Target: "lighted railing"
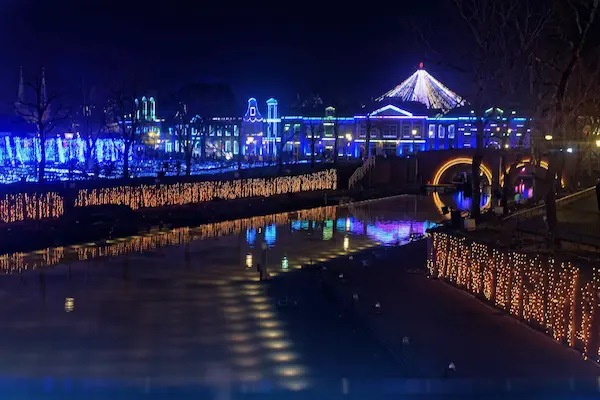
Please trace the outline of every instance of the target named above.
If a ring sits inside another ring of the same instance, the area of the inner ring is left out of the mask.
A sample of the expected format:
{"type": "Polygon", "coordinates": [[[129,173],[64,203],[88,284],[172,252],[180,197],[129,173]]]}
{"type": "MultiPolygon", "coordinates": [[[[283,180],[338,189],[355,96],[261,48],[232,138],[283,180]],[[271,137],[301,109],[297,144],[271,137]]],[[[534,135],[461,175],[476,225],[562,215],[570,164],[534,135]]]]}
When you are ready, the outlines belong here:
{"type": "Polygon", "coordinates": [[[557,341],[578,350],[585,357],[597,361],[600,348],[597,332],[600,325],[600,318],[598,312],[598,296],[600,292],[600,274],[591,265],[581,266],[567,260],[560,260],[549,256],[521,253],[473,241],[469,239],[444,232],[433,232],[429,240],[428,270],[431,276],[448,282],[463,290],[471,293],[510,315],[547,334],[557,341]]]}
{"type": "MultiPolygon", "coordinates": [[[[540,205],[513,213],[503,218],[504,221],[515,218],[519,219],[523,219],[530,218],[534,216],[541,215],[545,212],[545,204],[540,205]]],[[[595,190],[595,186],[594,186],[575,193],[562,197],[556,200],[557,207],[563,207],[576,201],[582,198],[593,194],[595,190]]]]}
{"type": "Polygon", "coordinates": [[[367,172],[375,166],[375,156],[369,156],[365,162],[358,168],[355,171],[349,179],[348,188],[351,189],[367,174],[367,172]]]}

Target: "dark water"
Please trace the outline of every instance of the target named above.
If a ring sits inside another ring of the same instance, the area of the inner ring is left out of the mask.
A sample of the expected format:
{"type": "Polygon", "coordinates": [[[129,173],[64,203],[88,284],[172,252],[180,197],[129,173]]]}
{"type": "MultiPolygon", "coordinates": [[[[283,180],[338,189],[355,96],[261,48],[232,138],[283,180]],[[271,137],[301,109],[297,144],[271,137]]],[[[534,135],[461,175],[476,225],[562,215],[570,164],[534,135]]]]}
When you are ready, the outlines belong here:
{"type": "Polygon", "coordinates": [[[166,387],[183,388],[193,385],[217,389],[234,385],[247,385],[254,390],[265,389],[297,390],[310,387],[320,377],[337,375],[315,360],[312,344],[319,340],[331,344],[318,347],[321,359],[344,360],[343,375],[359,378],[369,373],[378,377],[386,371],[393,375],[395,361],[369,336],[335,320],[335,311],[319,305],[314,299],[302,299],[303,291],[297,290],[294,298],[316,311],[283,318],[276,299],[270,297],[265,284],[259,282],[256,263],[267,264],[271,277],[294,273],[303,266],[349,255],[372,247],[402,244],[421,234],[442,217],[431,197],[400,196],[394,199],[375,201],[346,208],[328,207],[154,233],[116,240],[0,257],[0,268],[6,273],[0,276],[1,353],[4,361],[0,367],[0,393],[21,393],[28,390],[59,398],[66,393],[111,393],[129,390],[156,393],[166,387]],[[293,325],[299,332],[288,332],[289,325],[293,325]]]}

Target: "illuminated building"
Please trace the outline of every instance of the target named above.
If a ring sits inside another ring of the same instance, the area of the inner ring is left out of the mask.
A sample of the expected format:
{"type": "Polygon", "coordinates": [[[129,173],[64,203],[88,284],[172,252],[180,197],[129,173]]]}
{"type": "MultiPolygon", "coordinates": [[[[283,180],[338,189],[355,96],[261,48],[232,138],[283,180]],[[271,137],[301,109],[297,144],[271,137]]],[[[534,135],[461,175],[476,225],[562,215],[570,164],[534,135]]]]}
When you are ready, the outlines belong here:
{"type": "MultiPolygon", "coordinates": [[[[335,151],[341,158],[359,158],[367,154],[404,156],[423,151],[468,148],[475,147],[476,126],[483,126],[486,147],[506,149],[529,146],[528,117],[511,110],[505,110],[495,107],[488,109],[485,116],[476,116],[465,100],[428,73],[422,66],[397,86],[369,104],[364,104],[355,110],[325,105],[319,97],[300,104],[294,109],[281,104],[275,99],[249,99],[244,113],[228,115],[186,115],[182,122],[193,137],[192,159],[208,162],[237,159],[240,154],[244,162],[273,161],[280,157],[285,161],[311,160],[313,148],[315,159],[333,159],[335,151]]],[[[175,133],[176,122],[166,126],[164,120],[157,117],[157,105],[154,97],[142,97],[136,100],[134,115],[128,115],[128,127],[135,121],[140,140],[135,144],[130,161],[143,163],[150,158],[143,155],[152,149],[154,161],[176,159],[171,153],[182,153],[182,142],[175,133]]],[[[99,164],[117,164],[122,160],[123,142],[116,133],[120,128],[113,122],[113,127],[92,144],[75,129],[51,132],[46,142],[46,157],[48,166],[64,167],[68,160],[84,163],[89,145],[95,145],[94,156],[99,164]]],[[[23,123],[26,129],[4,128],[0,122],[0,166],[31,168],[40,157],[41,149],[31,124],[23,123]]],[[[3,182],[20,180],[19,173],[10,171],[0,177],[3,182]]],[[[19,88],[17,106],[24,96],[22,82],[19,88]]],[[[154,164],[148,163],[145,167],[151,169],[154,164]]]]}

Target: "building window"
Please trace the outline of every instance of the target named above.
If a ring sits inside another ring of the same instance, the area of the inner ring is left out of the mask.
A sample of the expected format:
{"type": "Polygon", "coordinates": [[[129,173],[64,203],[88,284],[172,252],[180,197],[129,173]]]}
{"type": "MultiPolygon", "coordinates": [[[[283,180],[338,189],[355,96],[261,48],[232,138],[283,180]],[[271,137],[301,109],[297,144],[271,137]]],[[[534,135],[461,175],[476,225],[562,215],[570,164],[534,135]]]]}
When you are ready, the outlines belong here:
{"type": "Polygon", "coordinates": [[[376,128],[372,128],[371,131],[371,136],[372,138],[377,137],[378,133],[379,135],[379,130],[376,128]]]}
{"type": "Polygon", "coordinates": [[[361,126],[360,131],[360,135],[358,135],[362,138],[366,137],[366,128],[363,126],[361,126]]]}
{"type": "Polygon", "coordinates": [[[233,125],[233,135],[235,136],[239,136],[239,130],[237,125],[233,125]]]}
{"type": "Polygon", "coordinates": [[[414,133],[413,137],[416,138],[420,138],[421,136],[421,125],[414,125],[413,128],[414,133]]]}
{"type": "Polygon", "coordinates": [[[428,136],[430,139],[435,138],[435,133],[436,125],[434,124],[430,124],[428,130],[428,136]]]}
{"type": "Polygon", "coordinates": [[[450,139],[454,139],[455,137],[455,125],[453,124],[448,126],[448,138],[450,139]]]}
{"type": "Polygon", "coordinates": [[[410,129],[410,124],[406,123],[402,125],[402,134],[403,138],[410,138],[411,134],[410,129]]]}
{"type": "Polygon", "coordinates": [[[231,152],[231,141],[227,140],[225,143],[225,151],[227,152],[231,152]]]}
{"type": "Polygon", "coordinates": [[[239,152],[239,145],[237,141],[236,140],[233,144],[233,152],[236,156],[239,152]]]}
{"type": "Polygon", "coordinates": [[[388,125],[384,126],[382,131],[383,137],[388,137],[389,135],[390,127],[391,126],[388,125]]]}
{"type": "Polygon", "coordinates": [[[394,138],[397,138],[398,132],[397,125],[392,125],[389,127],[390,131],[390,136],[394,138]]]}
{"type": "Polygon", "coordinates": [[[438,138],[439,138],[443,139],[445,136],[445,127],[443,125],[439,125],[438,128],[438,138]]]}

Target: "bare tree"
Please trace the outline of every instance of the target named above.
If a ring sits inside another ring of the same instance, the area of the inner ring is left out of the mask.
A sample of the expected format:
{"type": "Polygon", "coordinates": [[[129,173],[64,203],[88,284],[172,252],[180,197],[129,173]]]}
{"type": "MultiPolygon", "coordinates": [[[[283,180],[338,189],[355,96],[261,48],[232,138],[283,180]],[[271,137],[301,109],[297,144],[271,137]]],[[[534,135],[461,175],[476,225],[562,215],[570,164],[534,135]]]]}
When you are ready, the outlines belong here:
{"type": "Polygon", "coordinates": [[[123,178],[127,179],[130,177],[129,164],[129,157],[133,146],[140,132],[141,124],[141,105],[137,95],[137,88],[134,82],[123,79],[120,85],[113,92],[114,113],[119,127],[119,135],[123,141],[123,178]]]}
{"type": "Polygon", "coordinates": [[[333,124],[334,143],[333,148],[333,161],[334,165],[337,165],[338,161],[338,150],[339,142],[340,126],[340,122],[338,117],[335,117],[333,124]]]}
{"type": "Polygon", "coordinates": [[[67,120],[70,114],[68,110],[59,102],[60,96],[55,93],[47,93],[44,69],[42,73],[30,81],[24,81],[21,73],[21,79],[19,93],[19,98],[15,105],[15,109],[16,113],[35,126],[40,148],[40,159],[38,165],[38,182],[43,184],[45,177],[46,151],[46,141],[50,133],[55,129],[57,125],[67,120]],[[27,88],[33,98],[30,102],[27,99],[27,88]]]}
{"type": "Polygon", "coordinates": [[[106,115],[107,110],[101,100],[96,89],[92,89],[88,91],[85,87],[82,88],[83,96],[83,101],[80,114],[80,131],[82,139],[86,142],[84,153],[85,161],[84,170],[88,171],[93,170],[96,164],[95,160],[96,156],[96,145],[98,140],[102,134],[110,135],[116,131],[108,122],[106,115]]]}
{"type": "Polygon", "coordinates": [[[191,175],[192,163],[194,149],[201,139],[201,134],[195,133],[193,131],[195,120],[190,121],[187,110],[187,105],[183,103],[179,103],[177,111],[173,119],[173,128],[176,141],[177,140],[179,151],[183,153],[184,157],[184,161],[186,169],[185,174],[187,176],[191,175]]]}
{"type": "Polygon", "coordinates": [[[309,141],[310,140],[311,155],[310,162],[311,168],[314,168],[316,155],[316,144],[320,137],[322,132],[323,126],[321,120],[311,120],[308,126],[308,130],[310,133],[309,141]]]}
{"type": "Polygon", "coordinates": [[[501,1],[479,0],[452,0],[465,29],[463,37],[467,46],[466,51],[469,55],[458,62],[453,68],[467,73],[472,86],[471,92],[467,98],[474,119],[475,135],[475,152],[472,163],[472,177],[473,191],[471,215],[476,219],[480,213],[480,174],[486,129],[491,119],[486,112],[492,99],[497,105],[509,103],[517,98],[522,100],[525,92],[524,88],[528,88],[529,71],[535,59],[535,50],[542,33],[549,21],[549,14],[546,8],[535,8],[534,0],[505,0],[501,1]]]}
{"type": "Polygon", "coordinates": [[[366,129],[365,150],[365,157],[368,158],[371,154],[370,148],[371,136],[373,126],[372,122],[370,118],[370,114],[368,113],[367,112],[366,119],[366,129]]]}
{"type": "Polygon", "coordinates": [[[560,180],[564,166],[564,148],[569,138],[569,127],[573,127],[573,119],[579,117],[581,109],[568,104],[573,91],[570,86],[587,52],[598,53],[598,39],[591,29],[596,24],[600,0],[556,1],[551,4],[552,19],[544,37],[544,46],[539,46],[536,58],[536,76],[539,85],[548,88],[543,99],[545,107],[539,121],[546,122],[547,135],[553,139],[548,141],[546,147],[549,164],[545,182],[548,188],[545,197],[546,220],[548,231],[548,242],[552,247],[555,243],[557,224],[556,195],[556,187],[560,180]]]}
{"type": "Polygon", "coordinates": [[[285,126],[282,130],[281,135],[281,139],[279,143],[278,154],[278,160],[279,170],[281,171],[283,167],[283,162],[284,150],[287,144],[295,138],[295,131],[294,124],[291,124],[288,130],[286,132],[285,126]]]}

